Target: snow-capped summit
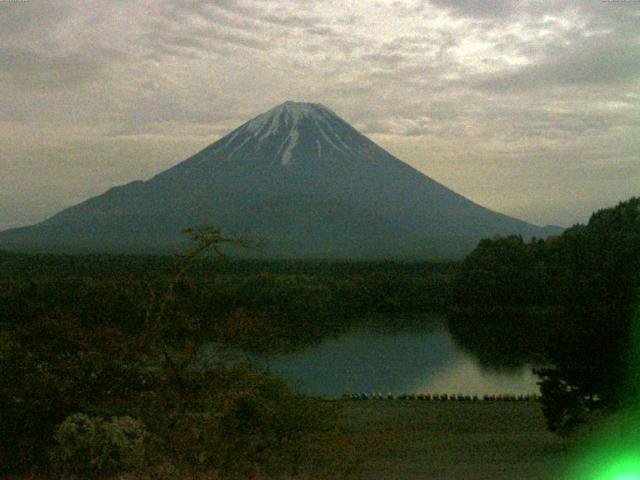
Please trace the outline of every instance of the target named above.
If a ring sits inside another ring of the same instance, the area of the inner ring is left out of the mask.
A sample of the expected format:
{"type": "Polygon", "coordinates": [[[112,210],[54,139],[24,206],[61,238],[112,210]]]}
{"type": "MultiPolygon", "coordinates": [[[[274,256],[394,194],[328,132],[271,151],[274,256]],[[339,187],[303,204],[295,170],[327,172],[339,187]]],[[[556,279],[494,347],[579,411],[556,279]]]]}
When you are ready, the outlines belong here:
{"type": "Polygon", "coordinates": [[[280,144],[272,157],[264,156],[265,160],[285,166],[291,164],[294,157],[294,151],[306,149],[307,161],[313,149],[317,158],[323,157],[323,148],[326,157],[330,155],[345,155],[358,156],[364,152],[353,151],[351,145],[343,138],[345,126],[349,130],[354,130],[332,111],[321,104],[287,101],[245,123],[225,137],[226,141],[219,146],[228,148],[228,159],[243,157],[250,151],[263,148],[263,145],[276,141],[280,144]]]}
{"type": "Polygon", "coordinates": [[[245,124],[247,128],[253,131],[263,130],[279,123],[283,123],[291,125],[296,125],[301,119],[306,118],[313,119],[314,121],[325,122],[333,117],[338,117],[335,113],[321,104],[317,103],[287,101],[256,117],[245,124]]]}
{"type": "Polygon", "coordinates": [[[481,238],[498,234],[514,234],[542,237],[547,233],[543,229],[481,207],[407,165],[371,141],[326,107],[312,103],[285,102],[247,122],[188,159],[146,181],[138,181],[119,187],[65,210],[35,226],[0,233],[0,246],[5,248],[78,251],[106,251],[131,252],[181,249],[180,232],[185,228],[201,225],[219,226],[226,230],[249,232],[270,241],[270,255],[305,257],[358,257],[377,256],[450,257],[465,254],[481,238]]]}

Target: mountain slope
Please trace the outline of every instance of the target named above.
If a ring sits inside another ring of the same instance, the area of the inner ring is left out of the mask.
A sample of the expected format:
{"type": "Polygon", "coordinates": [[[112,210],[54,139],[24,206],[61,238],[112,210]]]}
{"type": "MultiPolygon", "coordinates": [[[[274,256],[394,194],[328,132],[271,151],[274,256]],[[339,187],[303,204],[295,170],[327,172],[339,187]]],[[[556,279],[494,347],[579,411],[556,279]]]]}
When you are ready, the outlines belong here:
{"type": "Polygon", "coordinates": [[[246,123],[190,158],[146,181],[138,181],[115,188],[61,212],[40,224],[0,233],[0,245],[20,249],[83,251],[162,251],[182,248],[179,231],[197,225],[218,225],[228,230],[248,232],[270,240],[268,255],[291,256],[457,256],[470,249],[479,238],[497,234],[517,233],[526,236],[544,236],[545,231],[538,227],[479,206],[405,164],[365,137],[330,110],[318,104],[286,102],[246,123]]]}

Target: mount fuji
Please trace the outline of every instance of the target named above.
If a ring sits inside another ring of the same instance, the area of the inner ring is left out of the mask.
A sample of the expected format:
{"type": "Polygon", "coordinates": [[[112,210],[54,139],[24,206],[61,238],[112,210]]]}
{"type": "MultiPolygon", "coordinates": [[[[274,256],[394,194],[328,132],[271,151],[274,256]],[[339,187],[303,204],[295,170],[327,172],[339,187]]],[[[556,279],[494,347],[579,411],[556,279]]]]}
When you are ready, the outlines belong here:
{"type": "Polygon", "coordinates": [[[64,210],[39,224],[0,233],[0,248],[22,251],[156,253],[183,250],[185,240],[180,233],[185,228],[203,225],[220,226],[226,231],[247,233],[267,240],[268,246],[262,254],[275,257],[342,258],[402,257],[409,258],[454,258],[465,254],[483,237],[508,234],[543,237],[558,232],[558,228],[542,228],[487,209],[454,192],[399,160],[359,132],[326,107],[319,104],[287,102],[256,117],[191,157],[146,181],[137,181],[118,187],[64,210]]]}

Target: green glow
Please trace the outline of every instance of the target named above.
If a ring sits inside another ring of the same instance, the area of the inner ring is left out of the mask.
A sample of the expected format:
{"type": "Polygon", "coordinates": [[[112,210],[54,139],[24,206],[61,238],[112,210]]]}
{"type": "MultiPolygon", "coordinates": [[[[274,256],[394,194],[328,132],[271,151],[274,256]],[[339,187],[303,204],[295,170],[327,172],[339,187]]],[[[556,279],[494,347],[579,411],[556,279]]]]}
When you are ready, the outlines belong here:
{"type": "MultiPolygon", "coordinates": [[[[640,292],[637,292],[630,325],[630,343],[626,358],[628,375],[623,395],[623,408],[614,414],[595,422],[593,433],[578,443],[571,453],[567,480],[640,480],[640,292]]],[[[640,286],[640,272],[636,272],[637,277],[629,280],[640,286]]],[[[635,221],[636,226],[639,219],[636,214],[635,221]]]]}
{"type": "Polygon", "coordinates": [[[593,424],[594,429],[591,434],[584,437],[576,443],[572,449],[572,458],[569,463],[570,467],[566,475],[566,480],[640,480],[640,409],[633,407],[616,413],[602,417],[593,424]]]}
{"type": "Polygon", "coordinates": [[[632,448],[627,444],[620,446],[620,450],[616,450],[615,445],[609,445],[608,448],[601,448],[585,453],[580,460],[576,462],[567,478],[571,480],[640,480],[640,453],[637,448],[632,448]]]}
{"type": "Polygon", "coordinates": [[[618,461],[603,470],[596,478],[596,480],[640,480],[640,463],[637,458],[633,460],[618,461]]]}
{"type": "Polygon", "coordinates": [[[568,477],[569,480],[640,480],[640,406],[638,402],[640,390],[640,309],[637,301],[631,325],[631,336],[632,344],[628,355],[629,367],[629,376],[627,380],[627,391],[629,402],[624,409],[598,424],[596,429],[590,437],[583,440],[580,447],[575,451],[576,457],[568,477]]]}

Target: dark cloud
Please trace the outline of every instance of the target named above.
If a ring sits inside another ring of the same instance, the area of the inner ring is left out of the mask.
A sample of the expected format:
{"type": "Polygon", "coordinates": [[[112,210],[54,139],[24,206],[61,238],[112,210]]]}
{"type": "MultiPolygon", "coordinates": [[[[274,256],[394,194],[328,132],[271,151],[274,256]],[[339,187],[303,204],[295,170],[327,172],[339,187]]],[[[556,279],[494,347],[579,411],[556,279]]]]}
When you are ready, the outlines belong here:
{"type": "MultiPolygon", "coordinates": [[[[286,14],[273,13],[250,3],[242,3],[232,0],[223,0],[212,2],[170,2],[159,18],[150,19],[152,30],[144,35],[149,47],[157,52],[179,57],[181,49],[193,49],[203,51],[217,51],[222,53],[225,46],[262,50],[268,50],[274,46],[273,38],[284,38],[287,30],[295,29],[320,36],[334,35],[335,31],[329,26],[323,25],[318,17],[290,13],[286,14]],[[195,25],[190,23],[188,18],[196,18],[202,21],[195,25]]],[[[183,55],[194,57],[184,50],[183,55]]]]}
{"type": "Polygon", "coordinates": [[[259,20],[277,25],[293,28],[310,28],[315,26],[320,20],[316,17],[307,17],[293,14],[284,16],[283,15],[266,14],[257,17],[259,20]]]}
{"type": "Polygon", "coordinates": [[[234,0],[216,0],[212,1],[191,2],[187,3],[181,2],[171,2],[172,8],[169,16],[197,15],[203,18],[214,21],[224,20],[234,22],[242,22],[246,27],[248,19],[277,26],[297,29],[315,27],[322,21],[320,17],[309,15],[303,15],[289,11],[284,14],[278,13],[281,9],[268,10],[264,8],[265,4],[240,3],[234,0]],[[224,16],[219,15],[224,12],[224,16]]]}
{"type": "Polygon", "coordinates": [[[5,36],[14,36],[19,35],[31,30],[41,32],[48,30],[67,17],[72,6],[62,1],[56,2],[30,1],[22,2],[6,1],[0,3],[0,35],[5,36]]]}
{"type": "Polygon", "coordinates": [[[405,55],[398,53],[385,53],[377,52],[375,53],[370,53],[362,55],[362,60],[369,62],[377,66],[381,66],[391,68],[395,67],[402,63],[406,61],[407,57],[405,55]]]}
{"type": "Polygon", "coordinates": [[[311,27],[305,28],[305,32],[314,35],[329,37],[333,37],[339,34],[334,28],[325,26],[322,27],[315,26],[311,27]]]}
{"type": "Polygon", "coordinates": [[[483,18],[498,18],[507,17],[516,12],[519,4],[524,2],[509,0],[428,0],[434,6],[444,8],[457,15],[468,17],[483,18]]]}
{"type": "Polygon", "coordinates": [[[211,28],[204,31],[200,32],[204,37],[230,44],[237,46],[255,49],[258,50],[266,50],[270,48],[269,43],[253,36],[241,33],[237,33],[220,29],[211,28]]]}
{"type": "Polygon", "coordinates": [[[588,85],[619,85],[640,80],[640,43],[617,35],[609,35],[605,37],[591,37],[549,56],[538,62],[503,73],[496,74],[477,83],[480,88],[495,92],[532,90],[533,89],[588,85]]]}

